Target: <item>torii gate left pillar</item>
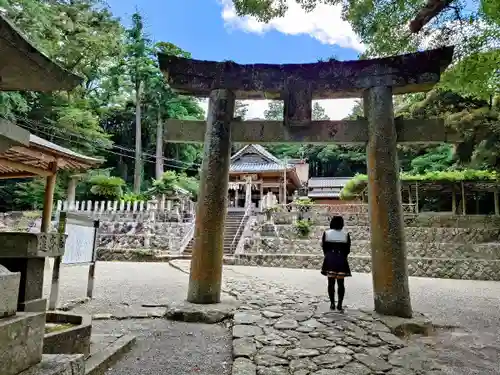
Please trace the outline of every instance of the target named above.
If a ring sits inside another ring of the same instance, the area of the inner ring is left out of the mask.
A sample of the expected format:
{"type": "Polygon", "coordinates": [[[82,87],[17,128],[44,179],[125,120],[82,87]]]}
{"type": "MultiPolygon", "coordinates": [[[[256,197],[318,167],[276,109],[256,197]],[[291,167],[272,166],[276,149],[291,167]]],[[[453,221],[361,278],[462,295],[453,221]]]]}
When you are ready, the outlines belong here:
{"type": "Polygon", "coordinates": [[[204,146],[204,154],[201,172],[201,181],[196,215],[193,252],[187,300],[192,303],[207,304],[220,302],[222,271],[224,230],[227,211],[227,198],[231,152],[231,129],[230,125],[233,118],[235,103],[235,96],[232,91],[223,89],[210,91],[209,103],[204,146]]]}
{"type": "Polygon", "coordinates": [[[202,96],[211,95],[209,117],[204,135],[200,122],[167,121],[166,130],[170,141],[204,141],[205,147],[195,240],[188,300],[192,302],[210,303],[219,301],[222,260],[222,228],[225,221],[230,138],[236,142],[278,143],[283,142],[318,143],[363,143],[367,145],[369,189],[369,205],[372,257],[372,269],[375,310],[380,313],[408,318],[412,316],[409,288],[396,142],[423,143],[447,141],[447,133],[442,121],[403,121],[394,119],[392,94],[429,91],[439,80],[440,74],[451,62],[453,47],[381,59],[341,62],[324,62],[312,64],[272,65],[241,65],[231,62],[222,63],[187,59],[160,54],[160,67],[165,73],[171,87],[185,93],[202,96]],[[215,89],[219,93],[223,87],[226,93],[235,93],[238,99],[272,98],[284,100],[284,122],[236,121],[231,122],[234,106],[218,104],[211,98],[215,89]],[[311,121],[312,99],[364,97],[365,119],[350,121],[311,121]],[[220,168],[211,174],[206,172],[216,165],[220,168]],[[217,129],[227,129],[227,132],[217,133],[217,129]],[[229,127],[234,136],[229,136],[229,127]]]}

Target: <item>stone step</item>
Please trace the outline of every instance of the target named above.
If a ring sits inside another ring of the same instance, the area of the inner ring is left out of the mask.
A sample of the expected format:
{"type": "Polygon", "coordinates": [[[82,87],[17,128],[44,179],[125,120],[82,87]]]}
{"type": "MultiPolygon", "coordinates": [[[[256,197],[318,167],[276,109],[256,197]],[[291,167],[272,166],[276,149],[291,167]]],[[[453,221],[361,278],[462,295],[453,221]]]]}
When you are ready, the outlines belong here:
{"type": "MultiPolygon", "coordinates": [[[[445,258],[424,258],[408,257],[408,268],[410,276],[421,277],[475,280],[481,280],[500,281],[500,260],[455,259],[445,258]]],[[[280,267],[285,268],[304,268],[320,270],[323,260],[323,256],[284,254],[238,254],[234,256],[234,264],[239,265],[254,266],[280,267]]],[[[371,258],[368,256],[350,256],[349,261],[350,267],[352,272],[359,272],[366,273],[371,272],[371,258]]],[[[353,278],[357,277],[354,273],[353,278]]]]}

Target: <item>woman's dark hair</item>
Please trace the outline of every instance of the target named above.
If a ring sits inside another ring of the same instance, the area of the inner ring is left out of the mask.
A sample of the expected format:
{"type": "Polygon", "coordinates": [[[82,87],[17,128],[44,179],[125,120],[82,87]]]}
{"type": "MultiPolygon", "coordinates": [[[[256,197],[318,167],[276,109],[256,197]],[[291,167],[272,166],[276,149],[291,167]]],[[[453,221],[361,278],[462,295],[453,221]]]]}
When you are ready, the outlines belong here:
{"type": "Polygon", "coordinates": [[[344,226],[344,221],[342,216],[335,216],[331,219],[330,224],[330,229],[337,230],[342,230],[344,226]]]}

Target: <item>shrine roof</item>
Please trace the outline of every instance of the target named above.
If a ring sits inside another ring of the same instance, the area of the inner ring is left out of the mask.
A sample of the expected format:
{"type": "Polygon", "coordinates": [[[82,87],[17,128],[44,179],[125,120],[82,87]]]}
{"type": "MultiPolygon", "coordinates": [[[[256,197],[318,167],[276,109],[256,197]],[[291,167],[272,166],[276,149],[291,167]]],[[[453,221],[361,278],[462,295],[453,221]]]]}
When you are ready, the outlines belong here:
{"type": "Polygon", "coordinates": [[[264,158],[271,162],[277,163],[281,163],[282,164],[283,162],[268,151],[262,146],[258,144],[248,144],[250,145],[246,145],[239,150],[231,157],[231,161],[235,161],[243,155],[246,154],[254,153],[259,154],[264,158]]]}
{"type": "Polygon", "coordinates": [[[104,160],[85,156],[34,135],[30,134],[28,145],[20,145],[11,147],[4,152],[0,153],[0,178],[26,178],[40,176],[47,176],[55,173],[56,169],[52,166],[55,164],[58,170],[67,170],[71,171],[84,170],[94,167],[104,162],[104,160]]]}
{"type": "Polygon", "coordinates": [[[342,187],[346,185],[348,181],[349,181],[353,178],[351,177],[311,177],[308,181],[308,187],[311,188],[327,188],[342,187]]]}
{"type": "Polygon", "coordinates": [[[189,59],[159,53],[158,57],[160,66],[171,88],[183,94],[205,97],[214,89],[228,89],[233,91],[238,99],[283,99],[285,94],[291,90],[310,90],[314,99],[345,98],[360,97],[363,91],[374,86],[392,86],[394,94],[429,91],[439,80],[441,74],[452,61],[454,47],[445,47],[426,51],[374,59],[347,61],[332,60],[306,64],[240,64],[230,61],[218,62],[189,59]]]}
{"type": "MultiPolygon", "coordinates": [[[[252,173],[261,172],[279,172],[285,170],[284,164],[274,163],[238,163],[230,165],[230,172],[252,173]]],[[[287,170],[293,170],[294,166],[287,163],[287,170]]]]}
{"type": "Polygon", "coordinates": [[[337,189],[333,189],[326,191],[309,191],[308,193],[308,197],[311,198],[340,198],[341,187],[337,189]]]}
{"type": "Polygon", "coordinates": [[[0,74],[1,78],[0,83],[0,91],[43,91],[70,90],[82,82],[82,78],[70,72],[59,65],[34,46],[27,38],[13,23],[0,13],[0,59],[1,63],[0,74]]]}
{"type": "MultiPolygon", "coordinates": [[[[259,144],[249,144],[242,148],[231,157],[230,172],[239,173],[273,172],[285,171],[285,162],[276,157],[259,144]],[[248,156],[254,156],[248,160],[243,157],[248,156]]],[[[287,162],[286,167],[287,170],[295,170],[295,166],[287,162]]]]}

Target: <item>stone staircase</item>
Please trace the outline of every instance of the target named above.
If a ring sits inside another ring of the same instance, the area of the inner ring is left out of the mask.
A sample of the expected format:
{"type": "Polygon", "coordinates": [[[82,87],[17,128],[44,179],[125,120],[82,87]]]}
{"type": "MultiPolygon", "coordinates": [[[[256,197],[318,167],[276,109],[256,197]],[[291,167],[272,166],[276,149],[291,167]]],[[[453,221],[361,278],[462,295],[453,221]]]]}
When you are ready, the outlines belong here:
{"type": "MultiPolygon", "coordinates": [[[[238,242],[240,239],[246,224],[248,220],[248,217],[244,217],[244,212],[240,211],[228,211],[224,230],[224,242],[223,247],[225,255],[232,255],[235,249],[231,249],[231,245],[233,244],[233,239],[235,239],[234,246],[237,246],[238,242]],[[242,220],[244,220],[242,224],[240,230],[236,239],[235,238],[239,227],[242,220]]],[[[184,250],[183,255],[191,255],[192,253],[194,242],[194,236],[188,244],[184,250]]]]}

